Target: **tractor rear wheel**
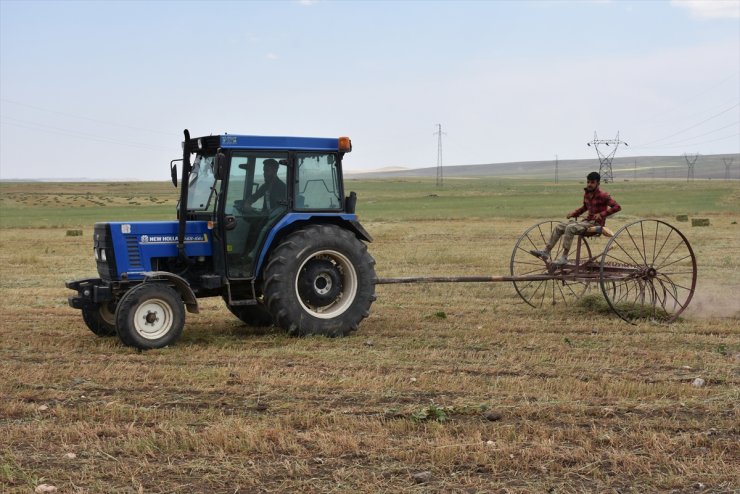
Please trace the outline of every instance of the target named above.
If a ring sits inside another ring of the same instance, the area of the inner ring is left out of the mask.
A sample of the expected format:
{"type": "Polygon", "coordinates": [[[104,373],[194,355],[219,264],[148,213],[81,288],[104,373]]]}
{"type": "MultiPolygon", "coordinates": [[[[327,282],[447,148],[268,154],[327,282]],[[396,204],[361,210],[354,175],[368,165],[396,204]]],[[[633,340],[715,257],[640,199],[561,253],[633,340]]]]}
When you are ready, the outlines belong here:
{"type": "Polygon", "coordinates": [[[273,325],[273,319],[271,315],[264,304],[260,303],[253,305],[246,305],[242,306],[238,305],[230,305],[226,303],[228,310],[244,323],[253,327],[265,327],[273,325]]]}
{"type": "Polygon", "coordinates": [[[368,316],[370,307],[375,298],[375,261],[367,250],[367,246],[349,231],[335,225],[311,225],[290,234],[271,252],[264,274],[264,294],[267,306],[276,324],[293,336],[322,335],[331,337],[344,336],[356,330],[361,320],[368,316]]]}
{"type": "Polygon", "coordinates": [[[89,329],[97,336],[102,337],[114,336],[116,332],[115,305],[112,303],[102,303],[89,306],[82,308],[82,314],[83,320],[89,329]]]}
{"type": "Polygon", "coordinates": [[[182,333],[185,317],[184,305],[178,292],[173,288],[163,283],[142,283],[129,290],[121,299],[116,310],[116,322],[117,330],[120,340],[126,345],[142,349],[151,349],[164,347],[174,343],[182,333]]]}

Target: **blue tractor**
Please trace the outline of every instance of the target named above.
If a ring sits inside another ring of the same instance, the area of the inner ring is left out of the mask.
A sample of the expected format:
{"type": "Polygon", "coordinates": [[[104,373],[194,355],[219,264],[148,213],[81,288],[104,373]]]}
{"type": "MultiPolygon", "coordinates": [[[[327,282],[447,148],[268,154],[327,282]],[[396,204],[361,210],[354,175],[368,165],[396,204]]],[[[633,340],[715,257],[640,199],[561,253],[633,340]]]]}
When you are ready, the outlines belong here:
{"type": "Polygon", "coordinates": [[[345,196],[341,162],[352,146],[348,137],[330,138],[276,137],[225,134],[191,139],[186,129],[182,157],[169,163],[173,184],[177,187],[177,161],[182,166],[178,221],[152,222],[106,222],[94,224],[94,252],[99,278],[68,281],[65,285],[78,293],[68,298],[70,306],[81,310],[84,323],[98,336],[118,335],[123,344],[143,349],[158,348],[173,344],[183,332],[185,312],[198,313],[198,297],[222,297],[228,309],[244,323],[255,326],[276,325],[292,335],[344,336],[357,329],[375,299],[375,263],[365,245],[372,240],[355,215],[356,193],[345,196]]]}

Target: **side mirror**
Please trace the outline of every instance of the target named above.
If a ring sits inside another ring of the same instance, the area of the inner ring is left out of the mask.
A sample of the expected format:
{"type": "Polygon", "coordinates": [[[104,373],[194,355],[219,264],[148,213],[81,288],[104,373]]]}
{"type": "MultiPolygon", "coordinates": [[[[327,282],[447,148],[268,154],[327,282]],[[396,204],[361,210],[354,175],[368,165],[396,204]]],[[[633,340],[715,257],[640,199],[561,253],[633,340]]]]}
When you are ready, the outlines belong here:
{"type": "Polygon", "coordinates": [[[177,167],[175,163],[177,161],[183,161],[180,159],[175,159],[177,160],[173,160],[170,162],[171,174],[171,179],[174,186],[177,187],[177,167]]]}
{"type": "Polygon", "coordinates": [[[217,180],[222,180],[225,178],[227,163],[227,158],[225,154],[219,150],[215,155],[214,164],[214,175],[217,180]]]}

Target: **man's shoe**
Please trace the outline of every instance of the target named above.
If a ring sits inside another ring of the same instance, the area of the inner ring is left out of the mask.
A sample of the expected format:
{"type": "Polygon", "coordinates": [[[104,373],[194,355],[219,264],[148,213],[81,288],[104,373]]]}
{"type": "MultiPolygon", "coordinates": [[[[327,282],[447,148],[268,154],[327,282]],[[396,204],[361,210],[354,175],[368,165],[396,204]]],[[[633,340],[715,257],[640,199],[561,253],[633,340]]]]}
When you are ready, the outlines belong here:
{"type": "Polygon", "coordinates": [[[550,251],[546,250],[529,250],[530,254],[537,257],[542,259],[547,260],[550,258],[550,251]]]}
{"type": "Polygon", "coordinates": [[[553,266],[560,267],[568,263],[569,262],[566,255],[561,255],[561,256],[551,263],[553,266]]]}

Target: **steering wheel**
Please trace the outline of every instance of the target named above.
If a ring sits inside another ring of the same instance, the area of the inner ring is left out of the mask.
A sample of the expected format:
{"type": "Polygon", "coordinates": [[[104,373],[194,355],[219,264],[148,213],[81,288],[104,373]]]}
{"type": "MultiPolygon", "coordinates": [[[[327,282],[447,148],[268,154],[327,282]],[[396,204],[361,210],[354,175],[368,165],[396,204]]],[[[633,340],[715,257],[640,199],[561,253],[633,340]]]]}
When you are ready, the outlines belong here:
{"type": "Polygon", "coordinates": [[[243,214],[253,213],[256,211],[251,205],[240,199],[241,200],[238,200],[234,201],[234,209],[240,213],[243,214]]]}

